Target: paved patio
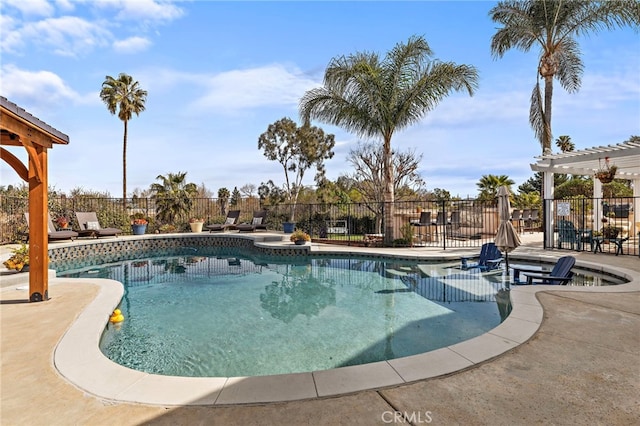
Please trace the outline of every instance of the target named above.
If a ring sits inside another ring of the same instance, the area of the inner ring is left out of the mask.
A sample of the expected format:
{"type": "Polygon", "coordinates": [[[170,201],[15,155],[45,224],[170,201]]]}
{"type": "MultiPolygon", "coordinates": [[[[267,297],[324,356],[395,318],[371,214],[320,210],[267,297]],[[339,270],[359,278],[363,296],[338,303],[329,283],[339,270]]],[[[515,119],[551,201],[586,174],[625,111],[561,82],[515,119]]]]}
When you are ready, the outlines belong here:
{"type": "MultiPolygon", "coordinates": [[[[625,270],[634,281],[624,286],[610,288],[546,290],[536,293],[544,311],[542,325],[531,339],[503,354],[462,371],[412,383],[327,398],[275,403],[228,406],[186,406],[168,407],[114,402],[97,398],[77,388],[60,375],[53,363],[56,345],[82,312],[98,294],[98,286],[63,283],[50,285],[51,300],[44,303],[26,303],[28,291],[5,286],[0,293],[1,346],[0,423],[4,425],[64,425],[211,424],[215,425],[316,424],[391,424],[404,422],[414,424],[634,424],[640,416],[640,291],[640,261],[638,257],[583,253],[575,253],[578,261],[610,265],[625,270]]],[[[534,255],[542,253],[538,241],[531,237],[525,237],[525,244],[516,252],[534,255]]],[[[441,251],[423,251],[426,255],[441,256],[441,251]]],[[[543,254],[563,255],[568,251],[543,254]]]]}

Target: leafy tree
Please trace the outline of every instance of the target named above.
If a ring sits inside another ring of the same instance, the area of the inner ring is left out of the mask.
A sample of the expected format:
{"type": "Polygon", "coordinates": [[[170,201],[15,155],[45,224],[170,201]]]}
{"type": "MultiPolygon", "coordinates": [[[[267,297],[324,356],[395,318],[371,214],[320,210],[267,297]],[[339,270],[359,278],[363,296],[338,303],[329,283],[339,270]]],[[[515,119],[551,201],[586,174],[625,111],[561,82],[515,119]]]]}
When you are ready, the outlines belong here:
{"type": "Polygon", "coordinates": [[[432,190],[435,201],[440,202],[444,201],[448,201],[452,199],[450,192],[443,189],[437,188],[436,187],[433,191],[432,190]]]}
{"type": "Polygon", "coordinates": [[[228,201],[230,196],[230,192],[227,188],[223,187],[218,190],[218,201],[221,213],[222,216],[226,216],[227,212],[228,201]]]}
{"type": "Polygon", "coordinates": [[[480,191],[478,199],[485,201],[492,201],[496,199],[498,190],[500,186],[507,186],[511,193],[511,187],[515,182],[506,175],[502,175],[498,176],[489,174],[490,175],[483,175],[477,184],[480,191]]]}
{"type": "Polygon", "coordinates": [[[389,244],[395,239],[394,214],[394,176],[391,141],[395,132],[418,122],[452,91],[466,91],[472,96],[477,87],[478,73],[475,67],[431,59],[433,52],[424,38],[413,36],[405,43],[399,43],[381,60],[377,54],[364,52],[332,58],[325,72],[324,86],[307,91],[300,100],[300,115],[304,120],[315,119],[328,124],[339,126],[364,138],[378,137],[383,144],[383,177],[384,199],[388,206],[385,210],[385,243],[389,244]]]}
{"type": "Polygon", "coordinates": [[[153,193],[152,198],[156,203],[156,218],[163,223],[175,223],[187,220],[186,216],[191,210],[193,203],[193,198],[197,193],[197,186],[193,183],[185,182],[187,172],[180,172],[176,173],[168,173],[166,176],[160,175],[155,179],[161,182],[151,184],[150,188],[153,193]]]}
{"type": "Polygon", "coordinates": [[[579,196],[586,196],[591,197],[591,194],[593,194],[593,179],[570,179],[557,186],[554,191],[554,198],[559,199],[564,199],[579,196]]]}
{"type": "Polygon", "coordinates": [[[120,73],[117,79],[107,75],[100,91],[100,98],[107,106],[110,113],[114,115],[117,113],[119,119],[123,121],[124,125],[123,146],[123,206],[126,202],[127,191],[126,174],[126,160],[128,129],[128,122],[134,113],[138,116],[145,108],[147,92],[141,89],[138,81],[134,81],[132,77],[124,73],[120,73]]]}
{"type": "MultiPolygon", "coordinates": [[[[536,172],[533,177],[530,178],[525,182],[518,187],[518,191],[521,193],[527,193],[536,192],[541,195],[542,191],[543,173],[541,172],[536,172]]],[[[568,180],[567,174],[554,174],[554,187],[557,187],[568,180]]]]}
{"type": "Polygon", "coordinates": [[[344,204],[349,203],[352,201],[349,196],[348,192],[339,184],[340,178],[335,182],[328,180],[324,180],[320,186],[316,189],[317,197],[319,202],[325,204],[344,204]]]}
{"type": "Polygon", "coordinates": [[[553,80],[557,78],[561,86],[570,93],[577,92],[580,87],[584,65],[580,57],[581,52],[576,40],[577,36],[628,25],[636,28],[640,22],[640,15],[637,1],[617,0],[595,1],[543,0],[506,0],[500,2],[490,10],[490,16],[493,21],[501,25],[491,39],[491,50],[494,57],[501,58],[509,49],[514,48],[527,52],[534,46],[540,46],[537,81],[531,96],[530,123],[541,145],[543,155],[551,154],[552,130],[551,126],[552,110],[553,80]],[[544,103],[540,89],[540,79],[544,79],[544,103]]]}
{"type": "Polygon", "coordinates": [[[528,193],[523,193],[517,194],[513,196],[514,200],[514,207],[525,209],[530,208],[541,208],[541,201],[540,194],[536,192],[530,192],[528,193]]]}
{"type": "Polygon", "coordinates": [[[284,190],[278,187],[276,187],[272,180],[265,183],[261,183],[258,189],[258,193],[260,201],[260,204],[263,208],[265,204],[271,205],[276,205],[282,203],[286,200],[286,195],[284,190]]]}
{"type": "Polygon", "coordinates": [[[326,135],[322,129],[309,125],[307,120],[303,126],[298,127],[294,121],[286,117],[268,126],[267,131],[260,135],[258,142],[258,148],[263,150],[265,155],[269,160],[278,162],[282,165],[285,175],[285,190],[287,201],[291,206],[290,220],[294,222],[295,208],[302,185],[303,179],[306,171],[313,166],[317,169],[315,178],[317,182],[323,179],[325,171],[323,161],[332,158],[334,154],[332,150],[335,144],[334,135],[330,134],[326,135]]]}

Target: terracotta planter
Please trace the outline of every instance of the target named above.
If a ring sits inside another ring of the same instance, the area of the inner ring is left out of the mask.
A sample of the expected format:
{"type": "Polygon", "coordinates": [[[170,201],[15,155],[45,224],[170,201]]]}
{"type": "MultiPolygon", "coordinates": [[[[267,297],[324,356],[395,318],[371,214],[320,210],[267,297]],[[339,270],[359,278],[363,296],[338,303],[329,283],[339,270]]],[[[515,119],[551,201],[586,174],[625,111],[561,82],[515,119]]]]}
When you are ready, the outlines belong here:
{"type": "Polygon", "coordinates": [[[192,222],[193,223],[190,223],[191,230],[195,233],[202,232],[203,228],[203,222],[192,222]]]}

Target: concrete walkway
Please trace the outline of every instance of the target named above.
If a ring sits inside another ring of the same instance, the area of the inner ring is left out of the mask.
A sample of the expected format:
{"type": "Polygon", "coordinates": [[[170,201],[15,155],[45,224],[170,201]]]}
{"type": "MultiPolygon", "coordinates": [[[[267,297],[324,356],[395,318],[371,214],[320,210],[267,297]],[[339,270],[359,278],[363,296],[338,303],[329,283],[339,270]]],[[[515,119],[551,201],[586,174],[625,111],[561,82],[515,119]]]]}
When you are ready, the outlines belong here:
{"type": "MultiPolygon", "coordinates": [[[[97,287],[92,285],[56,284],[50,291],[52,299],[45,303],[25,303],[27,291],[7,288],[0,292],[1,348],[0,425],[136,425],[140,424],[229,425],[366,425],[408,423],[413,424],[517,425],[542,424],[635,424],[640,414],[640,291],[621,292],[600,287],[596,293],[580,291],[546,291],[536,294],[544,309],[544,320],[538,332],[527,342],[493,359],[454,374],[404,385],[329,398],[269,404],[217,407],[188,406],[168,408],[103,401],[76,388],[59,375],[53,364],[55,346],[83,310],[97,295],[97,287]]],[[[581,253],[576,255],[579,261],[603,263],[630,270],[636,282],[640,281],[640,260],[636,257],[581,253]]],[[[522,250],[537,251],[534,246],[522,250]]]]}

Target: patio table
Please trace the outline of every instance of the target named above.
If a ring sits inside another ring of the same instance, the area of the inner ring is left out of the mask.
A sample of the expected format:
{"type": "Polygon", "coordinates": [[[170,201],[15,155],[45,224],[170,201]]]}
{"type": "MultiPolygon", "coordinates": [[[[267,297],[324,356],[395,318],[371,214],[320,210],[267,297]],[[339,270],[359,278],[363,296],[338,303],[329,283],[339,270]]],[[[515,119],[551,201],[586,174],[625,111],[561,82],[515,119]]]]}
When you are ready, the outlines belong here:
{"type": "Polygon", "coordinates": [[[614,238],[594,237],[593,240],[594,244],[593,253],[600,251],[601,253],[603,252],[602,248],[602,244],[606,242],[611,243],[616,245],[616,251],[615,255],[623,254],[623,243],[629,240],[629,237],[623,238],[614,238]]]}

